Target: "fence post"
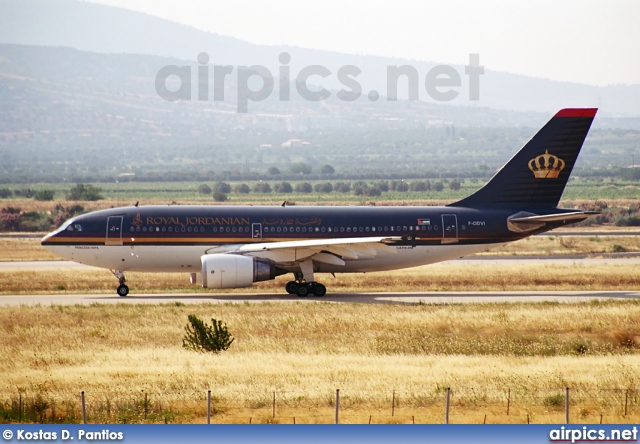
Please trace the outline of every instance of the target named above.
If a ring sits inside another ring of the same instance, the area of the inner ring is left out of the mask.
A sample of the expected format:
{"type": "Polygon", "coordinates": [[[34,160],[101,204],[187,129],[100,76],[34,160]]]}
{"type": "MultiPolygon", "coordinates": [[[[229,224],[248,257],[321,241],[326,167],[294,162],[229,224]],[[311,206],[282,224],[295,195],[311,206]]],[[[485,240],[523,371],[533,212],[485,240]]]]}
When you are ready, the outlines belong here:
{"type": "Polygon", "coordinates": [[[276,393],[274,390],[273,395],[272,412],[272,418],[275,418],[276,400],[276,393]]]}
{"type": "Polygon", "coordinates": [[[507,412],[507,416],[509,416],[510,412],[510,387],[508,390],[508,395],[507,412]]]}
{"type": "Polygon", "coordinates": [[[22,395],[20,392],[19,397],[19,423],[23,422],[22,421],[22,395]]]}
{"type": "Polygon", "coordinates": [[[147,418],[148,406],[148,395],[145,391],[144,396],[144,420],[146,423],[147,418]]]}
{"type": "Polygon", "coordinates": [[[395,390],[393,390],[392,397],[392,417],[394,416],[395,410],[395,390]]]}
{"type": "Polygon", "coordinates": [[[210,424],[211,404],[211,390],[208,390],[207,395],[207,424],[210,424]]]}
{"type": "Polygon", "coordinates": [[[625,402],[624,411],[624,415],[626,418],[628,411],[628,400],[629,390],[628,388],[625,392],[625,402]]]}
{"type": "Polygon", "coordinates": [[[569,421],[569,389],[567,386],[565,389],[565,423],[567,424],[571,423],[569,421]]]}
{"type": "Polygon", "coordinates": [[[83,424],[87,424],[86,408],[85,397],[85,393],[83,390],[81,393],[82,417],[83,417],[83,424]]]}
{"type": "Polygon", "coordinates": [[[446,390],[446,397],[445,416],[445,424],[449,424],[449,418],[450,398],[450,389],[449,386],[446,390]]]}
{"type": "Polygon", "coordinates": [[[336,389],[336,394],[335,413],[335,424],[339,424],[339,389],[336,389]]]}

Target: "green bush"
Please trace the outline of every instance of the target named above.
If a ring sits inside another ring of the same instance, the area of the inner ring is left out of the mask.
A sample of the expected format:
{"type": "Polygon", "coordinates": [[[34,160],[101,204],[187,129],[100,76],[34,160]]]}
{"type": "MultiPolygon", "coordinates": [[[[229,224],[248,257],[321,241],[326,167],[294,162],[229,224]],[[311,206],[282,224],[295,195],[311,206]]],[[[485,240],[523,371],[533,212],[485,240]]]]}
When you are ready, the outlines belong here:
{"type": "Polygon", "coordinates": [[[34,196],[34,199],[40,201],[52,201],[54,198],[55,192],[51,190],[45,189],[46,190],[41,190],[36,192],[34,196]]]}
{"type": "Polygon", "coordinates": [[[95,201],[100,200],[104,198],[101,194],[102,189],[91,185],[77,184],[75,187],[71,188],[67,194],[67,200],[74,201],[95,201]]]}
{"type": "Polygon", "coordinates": [[[183,339],[183,347],[190,350],[205,352],[206,351],[217,353],[228,350],[234,339],[228,331],[227,326],[222,321],[211,318],[212,326],[207,325],[206,323],[194,315],[188,315],[189,324],[185,326],[186,333],[183,339]]]}

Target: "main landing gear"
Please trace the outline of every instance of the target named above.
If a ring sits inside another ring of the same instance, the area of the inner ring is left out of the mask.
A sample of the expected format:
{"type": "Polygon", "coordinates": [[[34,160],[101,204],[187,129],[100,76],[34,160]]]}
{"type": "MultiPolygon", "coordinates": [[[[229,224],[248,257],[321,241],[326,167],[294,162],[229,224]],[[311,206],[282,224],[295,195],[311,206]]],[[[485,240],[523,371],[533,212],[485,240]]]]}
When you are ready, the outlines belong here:
{"type": "Polygon", "coordinates": [[[118,277],[119,283],[119,285],[116,290],[118,295],[122,297],[126,297],[128,295],[129,291],[129,287],[125,284],[126,280],[123,271],[119,270],[114,271],[116,272],[112,271],[112,272],[117,279],[118,277]]]}
{"type": "Polygon", "coordinates": [[[311,295],[318,297],[322,297],[326,295],[326,288],[323,284],[316,282],[305,282],[289,281],[285,287],[286,291],[290,294],[294,294],[300,297],[305,297],[311,295]]]}
{"type": "Polygon", "coordinates": [[[318,297],[322,297],[326,295],[326,288],[324,285],[314,281],[314,274],[313,263],[311,259],[309,259],[299,264],[301,270],[294,272],[295,280],[287,283],[285,287],[287,293],[296,295],[300,297],[305,297],[311,295],[318,297]]]}

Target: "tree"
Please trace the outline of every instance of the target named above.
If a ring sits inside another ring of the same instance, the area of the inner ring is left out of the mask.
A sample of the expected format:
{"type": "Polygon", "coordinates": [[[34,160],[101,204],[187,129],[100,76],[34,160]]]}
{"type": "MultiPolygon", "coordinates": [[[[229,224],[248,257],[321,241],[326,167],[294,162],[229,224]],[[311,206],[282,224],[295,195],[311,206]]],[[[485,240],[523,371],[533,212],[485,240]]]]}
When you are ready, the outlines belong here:
{"type": "Polygon", "coordinates": [[[329,182],[325,182],[327,183],[319,183],[314,186],[314,191],[320,193],[330,193],[333,191],[333,187],[331,183],[329,182]]]}
{"type": "Polygon", "coordinates": [[[440,182],[435,182],[433,183],[431,188],[436,191],[439,192],[443,191],[444,187],[444,185],[442,181],[438,181],[440,182]]]}
{"type": "Polygon", "coordinates": [[[456,180],[452,180],[449,184],[449,187],[450,189],[455,191],[460,190],[461,186],[461,185],[460,181],[456,180]]]}
{"type": "Polygon", "coordinates": [[[289,182],[283,182],[276,184],[274,187],[275,192],[280,193],[291,193],[293,192],[293,188],[289,182]]]}
{"type": "Polygon", "coordinates": [[[349,193],[351,190],[351,184],[348,182],[337,182],[334,186],[334,190],[338,192],[345,193],[349,193]]]}
{"type": "Polygon", "coordinates": [[[293,164],[289,167],[290,171],[296,174],[301,174],[306,175],[311,173],[312,169],[311,165],[308,164],[303,162],[298,162],[300,163],[295,163],[293,164]]]}
{"type": "Polygon", "coordinates": [[[216,184],[214,184],[213,191],[216,192],[221,192],[226,194],[231,192],[231,187],[228,183],[219,181],[221,182],[216,182],[216,184]]]}
{"type": "Polygon", "coordinates": [[[326,164],[322,166],[320,170],[321,173],[324,174],[330,175],[335,173],[335,168],[328,164],[326,164]]]}
{"type": "Polygon", "coordinates": [[[210,194],[212,191],[211,186],[210,188],[207,184],[203,184],[198,187],[198,193],[203,194],[210,194]]]}
{"type": "Polygon", "coordinates": [[[206,323],[194,315],[188,315],[189,324],[185,326],[186,335],[183,338],[183,347],[190,350],[205,352],[206,351],[217,353],[227,350],[234,341],[233,336],[229,333],[226,325],[221,320],[211,319],[212,326],[207,325],[206,323]]]}
{"type": "Polygon", "coordinates": [[[0,188],[0,198],[4,199],[9,197],[13,195],[13,193],[10,189],[6,188],[2,188],[1,190],[0,188]]]}
{"type": "Polygon", "coordinates": [[[281,173],[281,171],[276,167],[273,166],[268,169],[268,174],[271,175],[280,175],[281,173]]]}
{"type": "Polygon", "coordinates": [[[300,183],[297,183],[295,187],[295,191],[299,193],[310,193],[314,190],[313,189],[312,185],[308,182],[304,182],[300,183]]]}
{"type": "Polygon", "coordinates": [[[250,189],[248,185],[243,183],[236,186],[234,190],[235,190],[235,192],[243,194],[248,194],[250,191],[250,189]]]}
{"type": "Polygon", "coordinates": [[[429,191],[430,189],[430,182],[428,181],[417,181],[415,182],[411,182],[410,186],[409,184],[409,189],[410,191],[419,192],[429,191]]]}
{"type": "Polygon", "coordinates": [[[259,182],[255,184],[253,191],[257,193],[271,193],[272,191],[271,187],[269,183],[263,182],[259,182]]]}

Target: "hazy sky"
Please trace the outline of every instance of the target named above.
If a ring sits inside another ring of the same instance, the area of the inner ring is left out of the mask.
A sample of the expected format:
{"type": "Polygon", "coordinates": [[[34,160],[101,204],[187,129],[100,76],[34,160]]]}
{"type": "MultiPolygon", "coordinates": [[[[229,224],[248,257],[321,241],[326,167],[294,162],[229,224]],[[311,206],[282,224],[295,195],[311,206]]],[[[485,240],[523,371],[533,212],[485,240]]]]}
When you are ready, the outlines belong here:
{"type": "Polygon", "coordinates": [[[391,2],[332,0],[313,1],[265,0],[89,0],[94,2],[132,9],[192,26],[202,30],[236,37],[249,42],[263,44],[281,44],[359,54],[371,54],[440,62],[466,64],[470,53],[479,53],[481,64],[490,69],[547,78],[599,85],[640,83],[640,1],[632,0],[449,0],[431,1],[395,0],[391,2]]]}

